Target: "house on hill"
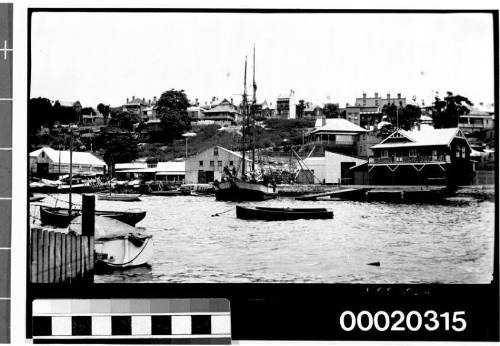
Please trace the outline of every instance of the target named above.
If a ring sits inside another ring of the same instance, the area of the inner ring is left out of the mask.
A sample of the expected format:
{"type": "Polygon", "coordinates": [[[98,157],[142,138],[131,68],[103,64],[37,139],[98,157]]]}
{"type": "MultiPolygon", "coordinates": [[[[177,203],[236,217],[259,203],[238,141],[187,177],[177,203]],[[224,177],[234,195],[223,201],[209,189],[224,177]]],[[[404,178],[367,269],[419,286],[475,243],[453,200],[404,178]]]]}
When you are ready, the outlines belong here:
{"type": "Polygon", "coordinates": [[[357,155],[357,147],[356,145],[359,135],[367,132],[367,130],[347,120],[339,118],[328,119],[322,118],[316,120],[315,129],[310,132],[307,137],[307,143],[309,143],[321,145],[333,151],[339,152],[350,155],[357,155]]]}
{"type": "Polygon", "coordinates": [[[207,121],[211,121],[215,123],[218,123],[222,125],[229,125],[236,122],[238,119],[239,112],[237,110],[235,105],[230,102],[225,98],[223,101],[214,107],[203,112],[202,120],[207,121]]]}
{"type": "Polygon", "coordinates": [[[459,128],[434,129],[431,125],[420,125],[412,131],[398,130],[379,143],[371,147],[375,156],[369,159],[368,167],[370,184],[377,185],[446,185],[453,186],[459,184],[469,184],[472,177],[473,166],[470,157],[471,149],[467,140],[459,128]]]}

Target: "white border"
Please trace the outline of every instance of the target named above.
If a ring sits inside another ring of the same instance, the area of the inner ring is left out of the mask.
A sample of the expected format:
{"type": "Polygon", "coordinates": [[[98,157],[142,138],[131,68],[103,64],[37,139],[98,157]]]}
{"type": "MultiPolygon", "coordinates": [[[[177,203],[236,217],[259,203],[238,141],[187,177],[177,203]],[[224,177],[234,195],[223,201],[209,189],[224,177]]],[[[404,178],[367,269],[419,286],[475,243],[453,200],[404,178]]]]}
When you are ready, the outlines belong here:
{"type": "MultiPolygon", "coordinates": [[[[26,263],[27,207],[26,203],[27,185],[27,135],[26,131],[27,97],[27,7],[59,7],[72,8],[76,7],[139,8],[243,8],[265,8],[288,9],[299,8],[352,9],[419,9],[423,10],[438,9],[460,9],[464,10],[479,9],[500,9],[500,2],[496,0],[477,0],[473,1],[455,0],[439,0],[402,1],[388,0],[381,1],[365,0],[352,1],[347,0],[327,1],[320,0],[300,1],[260,0],[246,1],[224,0],[210,1],[196,0],[182,1],[178,0],[170,1],[149,0],[145,1],[130,0],[84,1],[80,0],[64,1],[60,0],[42,1],[14,0],[14,61],[13,78],[14,82],[13,97],[13,159],[12,174],[13,178],[12,195],[12,247],[11,270],[11,343],[20,344],[26,343],[25,335],[26,287],[26,263]]],[[[274,344],[367,344],[367,342],[284,342],[272,342],[274,344]]],[[[271,342],[261,341],[257,342],[236,342],[236,344],[244,344],[265,345],[271,342]]],[[[385,345],[389,342],[368,342],[374,345],[385,345]]],[[[392,345],[398,345],[409,344],[404,342],[391,342],[392,345]]],[[[434,345],[438,342],[431,342],[424,345],[434,345]]]]}

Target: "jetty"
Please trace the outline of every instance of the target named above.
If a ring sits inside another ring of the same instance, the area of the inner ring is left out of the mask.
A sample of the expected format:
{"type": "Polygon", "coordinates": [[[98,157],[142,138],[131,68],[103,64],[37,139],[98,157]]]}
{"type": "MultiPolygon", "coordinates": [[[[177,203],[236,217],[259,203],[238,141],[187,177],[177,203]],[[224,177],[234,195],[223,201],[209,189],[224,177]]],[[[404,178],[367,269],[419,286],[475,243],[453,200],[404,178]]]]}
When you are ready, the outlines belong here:
{"type": "Polygon", "coordinates": [[[296,200],[305,201],[315,201],[322,197],[336,197],[350,199],[358,195],[362,195],[368,189],[364,188],[346,188],[344,189],[336,189],[336,190],[319,193],[311,194],[300,196],[295,198],[296,200]]]}
{"type": "Polygon", "coordinates": [[[296,200],[307,201],[316,201],[323,198],[330,197],[347,200],[368,201],[387,201],[400,202],[423,201],[430,201],[445,197],[449,194],[449,189],[445,186],[397,186],[383,185],[379,186],[375,185],[365,185],[363,186],[354,186],[347,188],[342,188],[331,191],[301,196],[295,198],[296,200]]]}

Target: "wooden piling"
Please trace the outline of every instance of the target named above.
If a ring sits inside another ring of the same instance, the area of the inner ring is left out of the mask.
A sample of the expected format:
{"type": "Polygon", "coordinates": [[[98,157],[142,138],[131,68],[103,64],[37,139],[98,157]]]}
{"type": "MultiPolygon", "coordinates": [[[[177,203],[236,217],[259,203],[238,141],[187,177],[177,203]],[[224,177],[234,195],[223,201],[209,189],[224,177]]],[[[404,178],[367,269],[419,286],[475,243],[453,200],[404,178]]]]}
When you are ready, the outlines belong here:
{"type": "Polygon", "coordinates": [[[94,236],[95,228],[95,195],[83,194],[82,197],[82,236],[94,236]]]}

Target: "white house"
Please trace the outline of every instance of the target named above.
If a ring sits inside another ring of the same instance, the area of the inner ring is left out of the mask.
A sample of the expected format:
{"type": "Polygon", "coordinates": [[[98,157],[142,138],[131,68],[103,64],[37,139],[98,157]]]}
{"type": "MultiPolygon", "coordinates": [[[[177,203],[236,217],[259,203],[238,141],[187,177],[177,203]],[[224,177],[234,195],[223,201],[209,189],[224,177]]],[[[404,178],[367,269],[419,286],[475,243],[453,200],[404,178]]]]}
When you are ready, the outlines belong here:
{"type": "Polygon", "coordinates": [[[304,162],[307,167],[304,167],[303,171],[299,175],[299,183],[307,183],[346,184],[352,183],[352,173],[349,168],[367,162],[366,160],[337,153],[325,151],[325,157],[314,157],[305,159],[304,162]],[[306,172],[308,168],[312,172],[310,173],[306,172]]]}
{"type": "MultiPolygon", "coordinates": [[[[30,153],[30,170],[31,174],[43,177],[54,177],[67,174],[70,172],[70,151],[59,151],[48,147],[45,147],[30,153]]],[[[105,162],[90,152],[79,152],[73,151],[72,156],[72,170],[73,174],[90,175],[88,176],[103,175],[106,173],[107,166],[105,162]]]]}

